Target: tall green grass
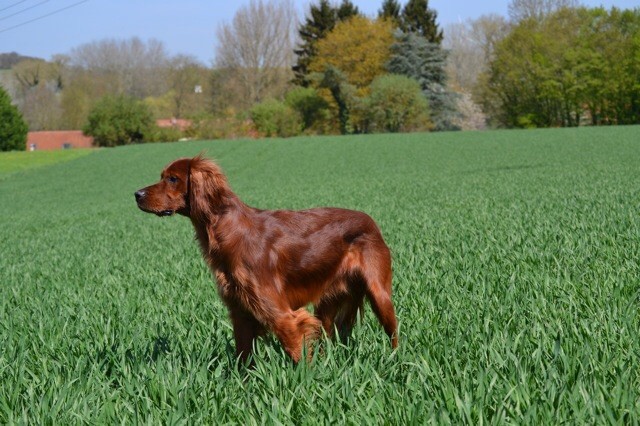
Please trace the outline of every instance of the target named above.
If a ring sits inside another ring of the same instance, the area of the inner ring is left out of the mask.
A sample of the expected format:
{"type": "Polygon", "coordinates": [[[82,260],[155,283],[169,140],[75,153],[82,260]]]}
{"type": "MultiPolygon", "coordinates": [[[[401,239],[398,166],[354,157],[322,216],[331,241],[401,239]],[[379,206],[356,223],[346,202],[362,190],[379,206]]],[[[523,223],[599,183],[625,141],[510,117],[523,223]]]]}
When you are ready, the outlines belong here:
{"type": "Polygon", "coordinates": [[[426,423],[638,424],[640,413],[640,143],[640,127],[366,136],[254,141],[194,142],[117,148],[11,176],[0,183],[0,423],[64,424],[95,423],[389,424],[426,423]],[[394,299],[400,324],[400,348],[394,352],[369,308],[349,344],[323,342],[323,352],[309,364],[292,365],[273,337],[258,342],[255,370],[237,369],[229,320],[195,242],[189,221],[183,218],[159,218],[137,211],[132,192],[155,181],[164,165],[177,157],[193,155],[203,150],[220,162],[234,189],[248,204],[264,208],[302,208],[329,205],[365,210],[378,221],[394,256],[394,299]]]}

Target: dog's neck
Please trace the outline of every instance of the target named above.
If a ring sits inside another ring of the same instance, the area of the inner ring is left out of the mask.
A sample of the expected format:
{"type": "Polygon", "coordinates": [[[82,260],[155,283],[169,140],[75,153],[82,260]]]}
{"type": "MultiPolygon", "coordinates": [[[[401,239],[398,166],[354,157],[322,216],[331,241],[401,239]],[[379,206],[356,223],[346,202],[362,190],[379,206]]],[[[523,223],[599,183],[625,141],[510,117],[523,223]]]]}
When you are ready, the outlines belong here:
{"type": "Polygon", "coordinates": [[[244,204],[233,192],[229,192],[224,205],[216,209],[216,213],[212,215],[203,217],[190,217],[195,230],[196,236],[203,254],[209,265],[215,265],[218,270],[222,262],[225,263],[225,253],[234,247],[226,247],[238,243],[234,241],[229,241],[227,237],[232,229],[236,231],[243,227],[248,227],[253,221],[247,219],[253,215],[256,210],[244,204]]]}

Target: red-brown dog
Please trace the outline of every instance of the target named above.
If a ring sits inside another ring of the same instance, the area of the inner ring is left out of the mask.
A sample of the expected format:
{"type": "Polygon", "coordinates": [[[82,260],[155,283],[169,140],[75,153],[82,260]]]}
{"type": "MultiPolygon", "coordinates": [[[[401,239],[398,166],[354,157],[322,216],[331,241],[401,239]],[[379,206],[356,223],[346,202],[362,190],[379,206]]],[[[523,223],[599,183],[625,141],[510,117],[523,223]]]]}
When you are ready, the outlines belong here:
{"type": "Polygon", "coordinates": [[[318,337],[321,325],[330,337],[336,326],[341,336],[346,337],[355,323],[358,311],[362,311],[365,294],[390,340],[393,348],[397,347],[397,323],[391,297],[391,261],[390,252],[375,222],[366,213],[338,208],[318,208],[301,211],[278,210],[274,211],[254,209],[244,204],[231,190],[220,168],[210,160],[199,157],[175,160],[162,171],[160,182],[137,191],[134,196],[140,209],[163,217],[177,213],[191,218],[205,259],[216,277],[220,295],[230,312],[237,353],[245,361],[251,353],[254,340],[268,330],[274,333],[294,361],[300,361],[303,345],[318,337]],[[310,303],[314,305],[315,317],[303,308],[310,303]]]}

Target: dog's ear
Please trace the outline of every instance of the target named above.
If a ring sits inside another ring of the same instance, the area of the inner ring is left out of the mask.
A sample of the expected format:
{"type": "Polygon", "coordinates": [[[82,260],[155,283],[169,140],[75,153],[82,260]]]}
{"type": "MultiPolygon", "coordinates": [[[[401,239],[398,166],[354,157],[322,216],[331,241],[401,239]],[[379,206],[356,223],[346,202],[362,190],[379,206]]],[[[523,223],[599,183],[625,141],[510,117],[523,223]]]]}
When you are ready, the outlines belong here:
{"type": "Polygon", "coordinates": [[[227,205],[229,196],[231,192],[226,179],[219,166],[212,161],[204,158],[201,154],[191,159],[189,169],[189,193],[190,215],[191,218],[205,219],[213,216],[225,209],[227,205]]]}

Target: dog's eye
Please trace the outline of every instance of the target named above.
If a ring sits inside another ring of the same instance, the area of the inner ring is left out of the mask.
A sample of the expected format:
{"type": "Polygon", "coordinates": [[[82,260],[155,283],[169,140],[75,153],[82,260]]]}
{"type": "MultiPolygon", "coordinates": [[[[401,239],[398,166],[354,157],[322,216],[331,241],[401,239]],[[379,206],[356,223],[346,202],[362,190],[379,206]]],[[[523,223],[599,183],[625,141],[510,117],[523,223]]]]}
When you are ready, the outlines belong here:
{"type": "Polygon", "coordinates": [[[168,176],[168,181],[171,183],[176,183],[178,180],[178,178],[174,176],[170,176],[169,178],[168,176]]]}

